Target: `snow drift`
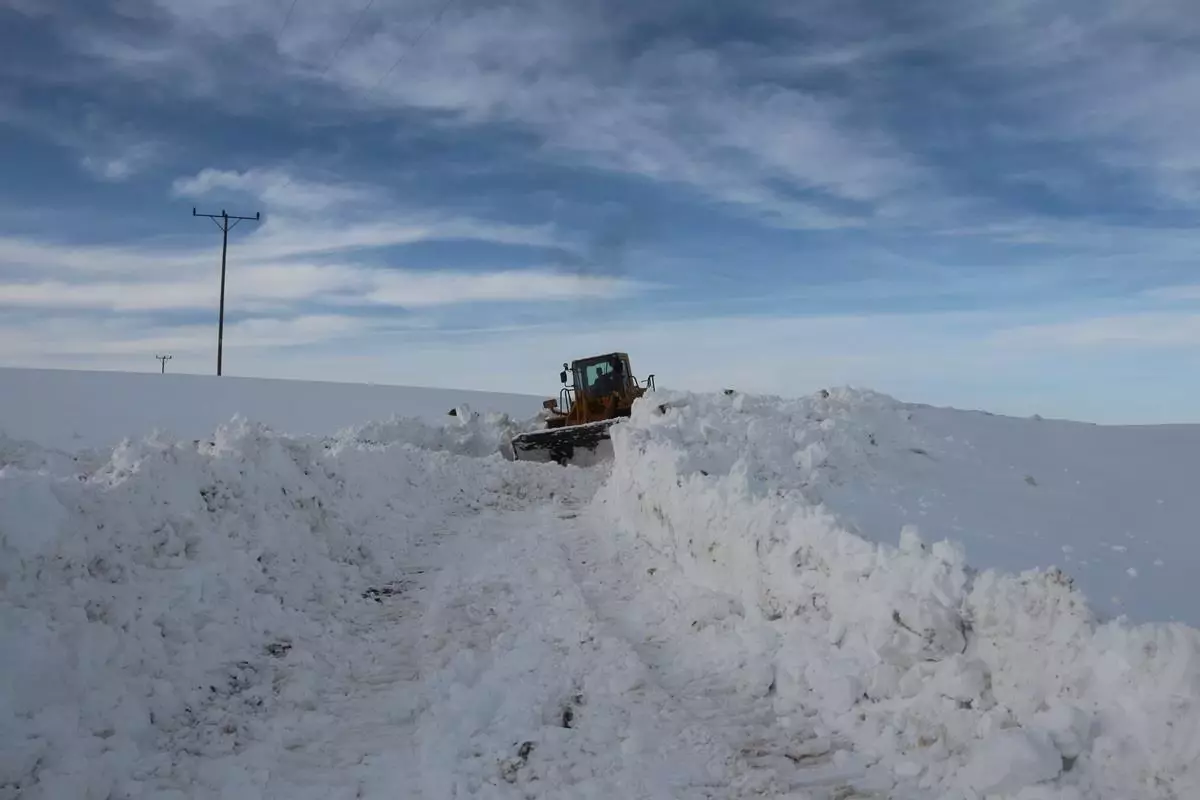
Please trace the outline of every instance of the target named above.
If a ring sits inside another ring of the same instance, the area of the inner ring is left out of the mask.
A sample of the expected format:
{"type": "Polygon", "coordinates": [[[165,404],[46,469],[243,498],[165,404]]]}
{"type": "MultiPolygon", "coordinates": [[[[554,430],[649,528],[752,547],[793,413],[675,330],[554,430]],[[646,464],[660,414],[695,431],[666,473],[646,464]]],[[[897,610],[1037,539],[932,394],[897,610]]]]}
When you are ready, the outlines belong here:
{"type": "Polygon", "coordinates": [[[924,540],[916,526],[870,531],[877,539],[898,534],[898,545],[869,540],[849,531],[829,505],[876,491],[894,475],[896,452],[928,456],[921,430],[910,424],[912,408],[872,393],[843,390],[794,401],[727,395],[660,395],[638,405],[631,423],[614,428],[615,467],[596,503],[677,565],[696,583],[736,596],[742,613],[777,633],[773,686],[780,703],[819,714],[827,729],[941,797],[1112,798],[1192,796],[1200,786],[1200,631],[1183,625],[1099,622],[1068,575],[1057,569],[1031,569],[1017,574],[969,569],[961,543],[924,540]]]}

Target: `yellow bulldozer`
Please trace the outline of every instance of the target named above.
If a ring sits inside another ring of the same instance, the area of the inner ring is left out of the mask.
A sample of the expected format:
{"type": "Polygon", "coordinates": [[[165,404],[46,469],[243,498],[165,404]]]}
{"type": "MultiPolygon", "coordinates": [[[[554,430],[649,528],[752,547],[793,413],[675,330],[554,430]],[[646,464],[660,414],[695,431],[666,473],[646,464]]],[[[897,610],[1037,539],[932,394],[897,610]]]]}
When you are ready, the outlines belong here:
{"type": "Polygon", "coordinates": [[[655,388],[653,373],[640,383],[633,374],[627,353],[617,352],[585,358],[563,364],[560,380],[563,385],[557,398],[549,398],[542,404],[548,413],[543,429],[519,434],[511,439],[514,460],[554,461],[560,464],[588,462],[588,458],[580,459],[579,449],[592,457],[603,456],[602,449],[609,438],[609,427],[630,415],[634,401],[655,388]]]}

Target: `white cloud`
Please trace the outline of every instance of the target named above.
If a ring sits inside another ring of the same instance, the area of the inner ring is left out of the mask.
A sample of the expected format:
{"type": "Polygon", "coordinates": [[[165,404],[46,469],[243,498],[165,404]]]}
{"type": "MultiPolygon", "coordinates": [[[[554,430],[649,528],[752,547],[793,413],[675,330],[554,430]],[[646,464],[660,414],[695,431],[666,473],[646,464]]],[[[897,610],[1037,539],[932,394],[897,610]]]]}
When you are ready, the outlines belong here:
{"type": "Polygon", "coordinates": [[[81,279],[89,275],[132,275],[140,273],[160,273],[171,269],[183,275],[189,271],[210,268],[213,262],[211,252],[180,248],[170,249],[135,245],[120,246],[110,245],[71,245],[18,236],[0,236],[0,276],[22,277],[26,280],[45,281],[47,276],[64,277],[69,273],[77,273],[74,277],[81,279]]]}
{"type": "Polygon", "coordinates": [[[376,286],[365,295],[373,302],[412,308],[467,302],[537,302],[591,298],[618,298],[632,295],[648,287],[638,282],[623,279],[566,274],[545,270],[511,270],[478,274],[446,272],[417,272],[390,271],[373,275],[376,286]]]}
{"type": "Polygon", "coordinates": [[[133,283],[108,283],[45,281],[34,283],[8,282],[0,283],[0,307],[16,308],[69,309],[99,309],[115,311],[166,311],[211,307],[217,294],[213,282],[133,283]]]}
{"type": "Polygon", "coordinates": [[[1200,344],[1200,314],[1157,311],[1105,316],[1063,322],[1020,326],[999,333],[993,338],[996,344],[1008,347],[1102,349],[1118,347],[1132,347],[1146,349],[1193,347],[1200,344]]]}
{"type": "Polygon", "coordinates": [[[223,190],[243,193],[255,198],[282,212],[319,212],[334,208],[344,209],[348,206],[381,201],[378,191],[371,188],[352,185],[342,182],[321,182],[302,179],[279,169],[252,169],[241,172],[208,168],[193,176],[176,179],[171,188],[176,196],[195,198],[209,198],[223,190]]]}
{"type": "MultiPolygon", "coordinates": [[[[560,239],[551,225],[519,225],[425,211],[417,212],[400,206],[380,188],[333,179],[323,180],[304,178],[286,170],[261,168],[242,171],[207,168],[195,175],[178,178],[172,183],[172,192],[178,196],[206,199],[229,211],[228,205],[220,205],[231,191],[241,193],[263,204],[264,221],[241,232],[246,238],[243,255],[253,260],[275,259],[367,248],[379,248],[427,241],[470,240],[518,246],[572,249],[570,244],[560,239]]],[[[218,213],[222,208],[204,208],[203,213],[218,213]]]]}
{"type": "MultiPolygon", "coordinates": [[[[334,305],[369,304],[407,308],[425,308],[479,302],[538,302],[627,297],[650,287],[631,280],[566,274],[540,269],[468,273],[456,271],[422,271],[348,266],[347,265],[282,264],[240,265],[228,277],[227,306],[245,311],[284,311],[300,301],[334,305]]],[[[206,280],[135,279],[122,282],[84,281],[0,282],[0,307],[155,312],[210,309],[219,302],[215,269],[206,280]]]]}
{"type": "Polygon", "coordinates": [[[109,145],[106,150],[88,153],[82,157],[81,164],[90,174],[105,181],[116,182],[127,180],[150,166],[161,158],[162,148],[157,142],[127,142],[109,145]]]}
{"type": "Polygon", "coordinates": [[[118,157],[114,158],[107,158],[91,155],[81,158],[81,165],[90,173],[103,180],[117,182],[125,180],[135,173],[134,162],[118,157]]]}
{"type": "Polygon", "coordinates": [[[252,229],[244,238],[244,256],[256,260],[276,259],[405,245],[433,241],[466,240],[518,246],[571,248],[570,244],[559,239],[549,226],[518,226],[471,218],[410,214],[390,206],[359,222],[344,220],[305,221],[275,216],[252,229]]]}

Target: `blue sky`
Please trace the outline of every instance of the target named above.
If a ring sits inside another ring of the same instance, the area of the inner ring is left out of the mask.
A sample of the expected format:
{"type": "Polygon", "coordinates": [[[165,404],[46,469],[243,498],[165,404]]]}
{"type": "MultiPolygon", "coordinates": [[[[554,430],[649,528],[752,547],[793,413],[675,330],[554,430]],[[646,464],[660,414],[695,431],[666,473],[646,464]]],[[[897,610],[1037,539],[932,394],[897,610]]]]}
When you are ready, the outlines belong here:
{"type": "Polygon", "coordinates": [[[620,348],[664,386],[797,393],[848,382],[922,402],[1109,422],[1198,421],[1200,130],[1200,17],[1189,2],[1016,2],[1001,4],[810,2],[371,0],[115,0],[0,0],[0,364],[156,371],[155,354],[171,352],[173,372],[214,371],[220,232],[190,211],[264,215],[231,233],[225,373],[553,393],[562,360],[620,348]]]}

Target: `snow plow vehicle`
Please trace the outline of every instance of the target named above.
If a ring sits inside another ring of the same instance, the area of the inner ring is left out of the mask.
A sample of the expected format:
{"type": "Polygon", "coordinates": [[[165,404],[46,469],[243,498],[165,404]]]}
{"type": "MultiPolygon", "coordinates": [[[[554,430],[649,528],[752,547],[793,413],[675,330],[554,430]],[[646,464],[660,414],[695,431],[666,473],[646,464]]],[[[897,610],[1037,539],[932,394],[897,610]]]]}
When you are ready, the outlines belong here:
{"type": "Polygon", "coordinates": [[[557,398],[549,398],[542,404],[546,413],[544,428],[519,434],[511,438],[512,459],[526,461],[554,461],[560,464],[573,463],[583,465],[602,459],[611,453],[609,429],[623,418],[629,418],[634,401],[655,388],[653,373],[640,383],[633,374],[627,353],[615,352],[564,363],[560,378],[563,385],[557,398]]]}

